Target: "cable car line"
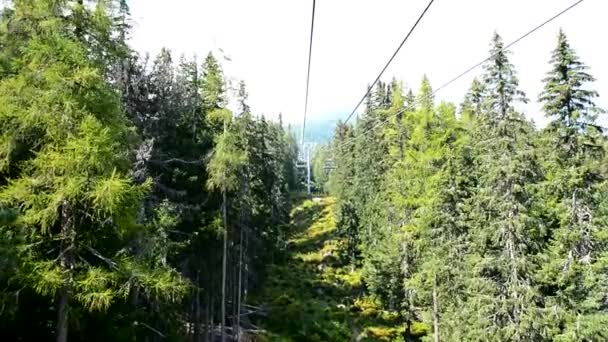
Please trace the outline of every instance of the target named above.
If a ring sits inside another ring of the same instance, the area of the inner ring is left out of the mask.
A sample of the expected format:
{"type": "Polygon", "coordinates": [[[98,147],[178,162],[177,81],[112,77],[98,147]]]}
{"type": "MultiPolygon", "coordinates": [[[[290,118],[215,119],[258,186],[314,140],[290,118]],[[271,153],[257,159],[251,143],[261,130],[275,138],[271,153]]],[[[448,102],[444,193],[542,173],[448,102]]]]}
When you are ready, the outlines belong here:
{"type": "MultiPolygon", "coordinates": [[[[475,64],[443,84],[431,93],[428,97],[434,97],[439,92],[466,75],[475,69],[494,57],[499,53],[510,48],[551,22],[563,15],[584,1],[585,0],[578,0],[566,8],[536,26],[505,46],[481,61],[475,64]]],[[[391,118],[399,115],[407,111],[415,109],[422,99],[416,99],[412,104],[389,116],[384,120],[379,122],[375,125],[364,131],[359,135],[355,136],[351,141],[355,141],[360,137],[364,136],[379,127],[387,123],[391,118]]],[[[342,144],[338,145],[340,149],[350,141],[344,141],[342,144]]]]}
{"type": "Polygon", "coordinates": [[[359,101],[355,107],[344,122],[347,123],[355,113],[360,106],[371,91],[375,85],[380,79],[383,74],[394,59],[400,50],[409,38],[418,25],[429,9],[432,4],[433,4],[434,0],[431,0],[427,5],[407,34],[383,68],[378,75],[372,84],[368,88],[366,92],[359,101]]]}

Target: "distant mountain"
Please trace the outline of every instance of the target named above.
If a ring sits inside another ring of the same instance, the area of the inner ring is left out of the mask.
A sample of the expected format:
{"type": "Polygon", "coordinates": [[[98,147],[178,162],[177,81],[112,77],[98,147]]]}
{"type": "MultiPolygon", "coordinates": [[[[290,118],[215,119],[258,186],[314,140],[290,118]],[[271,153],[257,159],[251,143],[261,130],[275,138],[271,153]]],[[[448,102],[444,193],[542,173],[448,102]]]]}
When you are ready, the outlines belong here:
{"type": "MultiPolygon", "coordinates": [[[[336,123],[335,121],[323,120],[317,120],[311,121],[306,123],[305,140],[308,142],[316,144],[321,144],[326,143],[330,141],[334,131],[336,123]]],[[[291,127],[297,138],[300,139],[301,134],[302,124],[292,124],[291,127]]]]}

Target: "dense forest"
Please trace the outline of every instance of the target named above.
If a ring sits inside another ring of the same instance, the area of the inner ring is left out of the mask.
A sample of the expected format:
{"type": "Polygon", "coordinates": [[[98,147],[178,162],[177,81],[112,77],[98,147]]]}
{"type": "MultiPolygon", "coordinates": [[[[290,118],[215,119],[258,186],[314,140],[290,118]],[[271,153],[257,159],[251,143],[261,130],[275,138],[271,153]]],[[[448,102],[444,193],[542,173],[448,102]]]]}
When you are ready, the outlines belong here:
{"type": "Polygon", "coordinates": [[[244,81],[239,82],[233,100],[219,62],[210,52],[202,61],[173,56],[166,48],[153,58],[135,52],[128,44],[131,21],[126,0],[10,0],[0,11],[0,336],[7,341],[485,341],[608,341],[608,145],[603,128],[595,122],[604,111],[594,105],[593,77],[561,29],[548,63],[543,93],[536,95],[550,123],[540,130],[517,108],[529,99],[519,87],[517,73],[498,33],[491,38],[490,58],[460,105],[435,102],[431,84],[425,76],[416,92],[396,80],[378,83],[365,101],[365,108],[354,124],[338,123],[330,142],[314,150],[313,173],[317,198],[303,195],[302,176],[297,168],[298,148],[291,126],[253,114],[244,81]],[[237,110],[228,110],[230,99],[238,103],[237,110]]]}
{"type": "Polygon", "coordinates": [[[138,55],[127,46],[129,18],[126,1],[14,0],[2,10],[0,29],[0,335],[4,341],[32,340],[85,341],[183,340],[188,336],[208,340],[220,331],[236,336],[245,322],[239,322],[249,291],[259,286],[265,275],[263,266],[285,247],[280,227],[289,219],[289,194],[296,186],[295,160],[298,149],[286,126],[251,114],[244,82],[238,86],[238,113],[227,111],[226,86],[219,63],[210,53],[201,63],[183,58],[176,60],[166,49],[153,59],[138,55]]]}
{"type": "Polygon", "coordinates": [[[537,95],[545,114],[551,121],[546,128],[539,129],[516,109],[518,104],[529,100],[518,86],[517,73],[499,35],[494,33],[488,60],[459,107],[449,103],[434,104],[433,90],[425,77],[416,95],[395,80],[387,84],[380,82],[367,99],[365,112],[354,125],[338,124],[333,141],[317,150],[314,165],[316,187],[338,198],[337,229],[347,241],[351,260],[361,267],[366,289],[384,308],[398,313],[405,327],[404,340],[412,337],[410,326],[421,321],[429,328],[428,339],[454,341],[608,341],[608,204],[606,138],[596,120],[603,111],[592,102],[598,95],[592,88],[593,77],[570,44],[564,32],[560,31],[548,65],[543,92],[537,95]]]}

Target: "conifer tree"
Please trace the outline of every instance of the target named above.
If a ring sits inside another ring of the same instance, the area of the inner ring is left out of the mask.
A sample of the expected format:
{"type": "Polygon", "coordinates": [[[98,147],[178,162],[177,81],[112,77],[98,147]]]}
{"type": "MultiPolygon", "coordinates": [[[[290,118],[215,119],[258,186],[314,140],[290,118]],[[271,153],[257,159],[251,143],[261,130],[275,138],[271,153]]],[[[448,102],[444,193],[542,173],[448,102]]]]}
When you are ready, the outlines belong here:
{"type": "Polygon", "coordinates": [[[538,262],[534,258],[542,246],[542,227],[534,213],[534,199],[531,188],[538,181],[541,174],[531,143],[534,139],[533,127],[514,107],[515,101],[525,101],[525,95],[518,88],[518,82],[514,68],[507,58],[508,52],[504,50],[501,38],[496,33],[492,39],[491,58],[485,68],[484,81],[488,94],[486,100],[487,119],[481,120],[481,135],[476,138],[476,154],[479,178],[477,188],[472,198],[471,221],[472,250],[467,262],[473,271],[469,297],[462,316],[473,318],[461,338],[470,339],[482,330],[490,332],[490,336],[498,340],[510,340],[517,341],[540,338],[542,331],[538,310],[535,304],[539,299],[534,277],[538,262]]]}
{"type": "Polygon", "coordinates": [[[483,105],[485,93],[484,84],[475,78],[472,83],[465,97],[460,109],[460,113],[464,120],[470,122],[476,119],[476,116],[481,114],[483,111],[483,105]]]}
{"type": "Polygon", "coordinates": [[[223,232],[221,298],[221,308],[220,317],[221,323],[220,330],[222,342],[226,340],[226,331],[227,275],[228,241],[229,237],[228,208],[228,193],[238,188],[238,176],[240,168],[246,163],[246,156],[237,143],[237,137],[233,129],[233,122],[232,113],[224,108],[225,100],[223,75],[219,65],[210,52],[203,63],[203,74],[201,90],[203,99],[203,109],[207,115],[209,122],[217,127],[222,127],[223,132],[217,135],[213,155],[207,167],[209,175],[207,182],[209,189],[215,189],[220,191],[222,196],[221,207],[223,226],[223,232]]]}
{"type": "Polygon", "coordinates": [[[203,63],[203,72],[201,90],[203,101],[203,107],[206,113],[214,109],[222,108],[226,105],[225,83],[220,65],[212,53],[209,53],[203,63]]]}
{"type": "Polygon", "coordinates": [[[555,123],[560,123],[566,127],[570,127],[574,126],[580,129],[585,129],[585,123],[592,123],[595,118],[593,115],[595,107],[592,99],[598,96],[597,92],[592,90],[584,89],[583,85],[596,79],[585,71],[589,68],[582,63],[574,50],[570,45],[568,40],[564,32],[560,30],[558,35],[557,46],[553,52],[550,61],[552,68],[543,82],[545,82],[544,90],[539,97],[539,101],[543,102],[543,108],[547,116],[551,117],[555,123]]]}
{"type": "Polygon", "coordinates": [[[229,233],[228,218],[228,198],[227,192],[236,189],[238,180],[238,169],[245,163],[244,155],[235,143],[236,138],[233,132],[228,129],[231,121],[231,114],[226,110],[217,110],[213,115],[218,115],[218,120],[223,121],[224,131],[217,139],[215,146],[213,157],[208,165],[208,170],[209,174],[208,185],[209,189],[220,189],[222,196],[222,202],[221,206],[223,226],[222,274],[221,297],[221,323],[220,330],[222,341],[225,341],[226,335],[226,291],[228,240],[229,233]]]}
{"type": "MultiPolygon", "coordinates": [[[[89,54],[92,48],[78,33],[85,25],[85,18],[77,13],[88,13],[79,3],[36,0],[14,2],[14,20],[29,23],[29,34],[23,42],[21,54],[11,55],[14,75],[0,81],[0,117],[2,140],[16,142],[3,146],[1,155],[12,156],[2,168],[11,178],[0,190],[0,206],[14,210],[16,217],[5,228],[23,235],[18,269],[13,275],[13,281],[53,300],[57,316],[55,334],[58,342],[67,341],[70,325],[76,318],[78,304],[89,311],[105,311],[117,300],[131,296],[131,290],[140,289],[149,296],[171,300],[183,295],[187,285],[170,268],[131,258],[127,238],[143,231],[136,215],[149,184],[136,185],[131,182],[129,171],[129,147],[126,143],[131,139],[126,120],[120,109],[119,98],[106,82],[104,71],[99,62],[89,54]],[[61,14],[71,10],[74,15],[69,21],[61,20],[61,14]]],[[[104,21],[105,13],[98,6],[92,19],[104,21]]]]}
{"type": "Polygon", "coordinates": [[[522,91],[518,89],[519,82],[515,73],[514,67],[508,59],[509,51],[505,50],[503,41],[500,35],[495,32],[492,39],[492,46],[489,52],[491,57],[488,63],[485,64],[483,82],[487,92],[485,104],[486,109],[493,116],[498,116],[504,119],[513,109],[513,103],[520,101],[524,103],[528,101],[522,91]]]}
{"type": "Polygon", "coordinates": [[[606,200],[605,180],[600,165],[605,158],[603,139],[595,123],[596,114],[600,112],[593,102],[596,92],[584,87],[595,79],[586,72],[587,67],[581,62],[561,29],[550,62],[552,67],[546,79],[544,90],[539,97],[546,115],[552,119],[543,138],[547,174],[543,195],[547,202],[547,207],[552,224],[550,235],[551,243],[543,255],[543,266],[540,276],[546,298],[546,307],[551,313],[552,338],[556,340],[592,340],[605,338],[602,327],[608,322],[605,313],[606,274],[596,271],[606,267],[606,247],[607,237],[604,232],[606,200]]]}
{"type": "Polygon", "coordinates": [[[416,157],[421,163],[424,171],[415,176],[426,180],[422,196],[425,200],[412,216],[410,224],[416,235],[416,239],[413,244],[418,252],[419,263],[415,272],[407,282],[410,288],[415,289],[417,303],[421,303],[428,323],[432,328],[435,341],[446,338],[455,338],[455,327],[460,326],[461,312],[461,304],[465,297],[463,289],[465,283],[467,271],[463,261],[467,253],[468,233],[462,203],[470,197],[470,192],[468,139],[462,132],[456,119],[454,106],[441,104],[435,111],[430,130],[426,136],[429,143],[421,155],[416,157]]]}

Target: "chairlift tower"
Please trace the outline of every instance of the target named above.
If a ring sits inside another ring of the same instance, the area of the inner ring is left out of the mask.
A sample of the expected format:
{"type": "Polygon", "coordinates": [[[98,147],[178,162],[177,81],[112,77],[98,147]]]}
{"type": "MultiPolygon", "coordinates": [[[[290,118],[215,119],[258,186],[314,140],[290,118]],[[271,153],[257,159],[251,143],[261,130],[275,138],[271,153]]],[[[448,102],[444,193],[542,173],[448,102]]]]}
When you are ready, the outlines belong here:
{"type": "Polygon", "coordinates": [[[302,143],[299,154],[298,161],[296,165],[298,169],[304,169],[306,173],[306,182],[307,192],[310,196],[311,192],[311,153],[312,145],[309,143],[302,143]]]}

